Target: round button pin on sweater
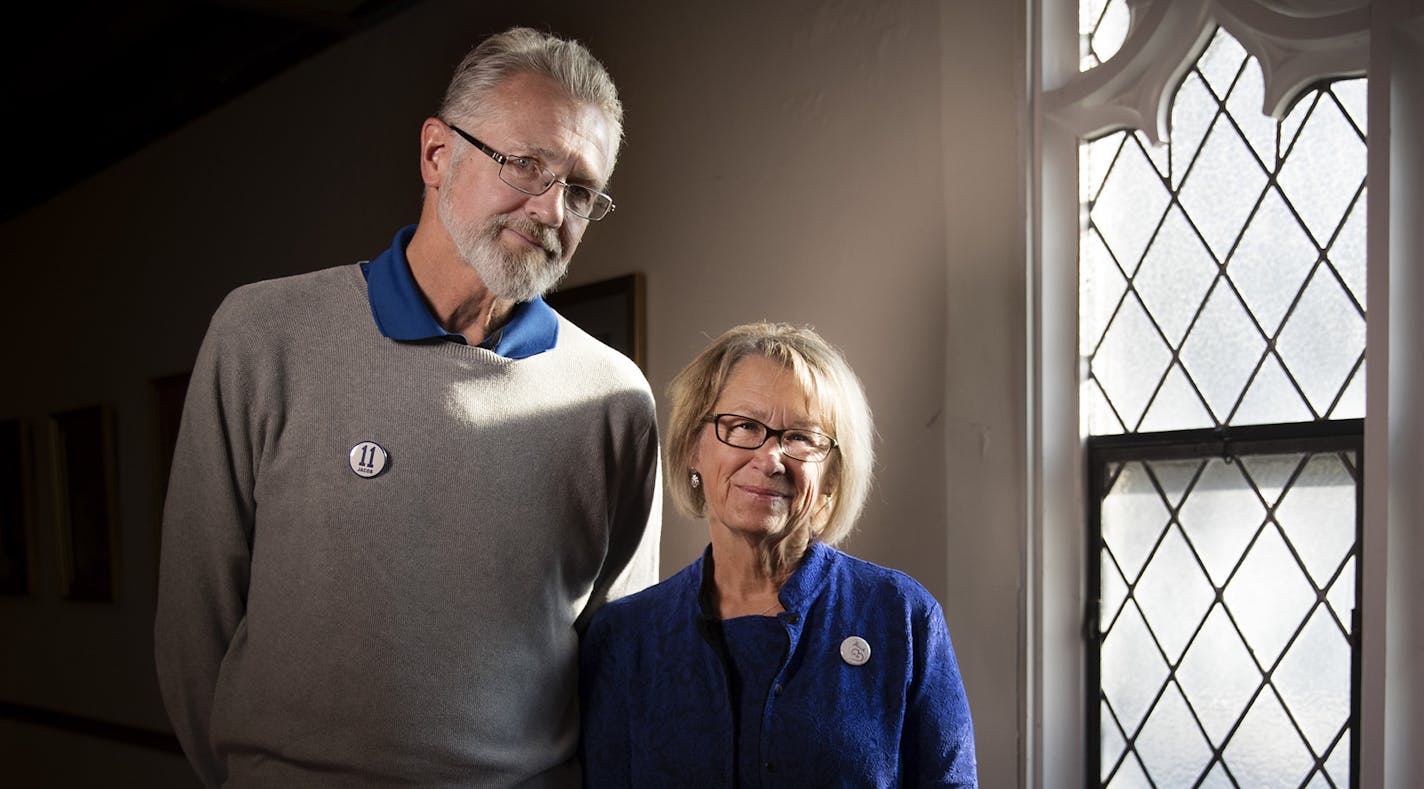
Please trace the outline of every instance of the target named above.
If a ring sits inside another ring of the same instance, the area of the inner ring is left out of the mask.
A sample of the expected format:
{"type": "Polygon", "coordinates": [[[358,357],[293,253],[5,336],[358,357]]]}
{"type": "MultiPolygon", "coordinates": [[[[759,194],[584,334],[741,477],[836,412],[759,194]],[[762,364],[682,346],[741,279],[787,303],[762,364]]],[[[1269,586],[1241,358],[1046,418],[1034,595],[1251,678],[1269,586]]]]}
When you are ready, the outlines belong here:
{"type": "Polygon", "coordinates": [[[385,469],[388,461],[388,453],[378,444],[372,441],[363,441],[352,447],[349,453],[349,462],[351,470],[361,477],[370,478],[377,476],[385,469]]]}
{"type": "Polygon", "coordinates": [[[847,664],[854,666],[864,665],[870,659],[871,647],[864,639],[858,636],[850,636],[843,640],[840,646],[840,655],[847,664]]]}

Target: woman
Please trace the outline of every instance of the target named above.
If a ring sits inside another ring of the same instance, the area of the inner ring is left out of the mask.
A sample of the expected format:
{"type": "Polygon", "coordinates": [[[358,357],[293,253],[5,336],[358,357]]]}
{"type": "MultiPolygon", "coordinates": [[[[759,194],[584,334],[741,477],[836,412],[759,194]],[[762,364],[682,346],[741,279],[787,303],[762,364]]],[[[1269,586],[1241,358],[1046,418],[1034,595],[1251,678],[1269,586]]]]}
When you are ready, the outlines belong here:
{"type": "Polygon", "coordinates": [[[581,650],[585,783],[589,787],[736,786],[977,786],[971,717],[942,611],[930,594],[910,577],[848,556],[832,548],[852,529],[872,481],[873,425],[861,384],[838,351],[812,331],[776,323],[734,327],[715,341],[673,380],[666,465],[670,494],[681,510],[708,521],[711,544],[698,561],[650,589],[604,606],[588,628],[581,650]]]}

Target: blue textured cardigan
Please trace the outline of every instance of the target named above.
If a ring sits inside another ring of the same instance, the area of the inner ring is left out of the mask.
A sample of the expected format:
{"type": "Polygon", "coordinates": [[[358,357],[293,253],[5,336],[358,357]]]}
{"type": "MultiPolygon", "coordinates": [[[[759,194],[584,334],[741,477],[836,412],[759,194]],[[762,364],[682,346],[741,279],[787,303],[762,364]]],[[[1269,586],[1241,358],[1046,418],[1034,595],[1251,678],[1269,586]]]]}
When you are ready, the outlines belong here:
{"type": "MultiPolygon", "coordinates": [[[[773,786],[978,786],[970,710],[941,608],[934,598],[912,578],[815,543],[780,592],[788,648],[763,706],[760,745],[761,786],[773,786]],[[841,657],[841,643],[850,636],[860,636],[872,648],[869,662],[856,666],[841,657]]],[[[703,557],[658,585],[605,606],[595,617],[580,647],[585,786],[592,787],[735,786],[737,781],[732,707],[720,621],[712,612],[703,589],[704,567],[710,568],[710,549],[703,557]]]]}

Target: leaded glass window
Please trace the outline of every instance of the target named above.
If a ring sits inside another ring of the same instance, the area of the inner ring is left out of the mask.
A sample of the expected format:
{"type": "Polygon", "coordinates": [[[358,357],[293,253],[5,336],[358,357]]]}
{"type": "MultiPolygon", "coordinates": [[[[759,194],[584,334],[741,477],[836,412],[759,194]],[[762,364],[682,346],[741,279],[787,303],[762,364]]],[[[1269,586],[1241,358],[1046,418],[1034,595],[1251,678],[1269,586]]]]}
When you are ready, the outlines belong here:
{"type": "MultiPolygon", "coordinates": [[[[1079,348],[1084,360],[1080,415],[1089,438],[1090,583],[1095,599],[1088,616],[1090,716],[1089,781],[1104,786],[1347,786],[1352,784],[1358,635],[1353,612],[1358,593],[1360,462],[1365,370],[1365,80],[1323,83],[1302,94],[1280,121],[1263,115],[1263,78],[1257,62],[1226,32],[1218,29],[1177,88],[1170,109],[1170,143],[1155,146],[1141,130],[1113,132],[1080,145],[1079,348]]],[[[1112,57],[1127,35],[1128,13],[1122,0],[1080,2],[1081,68],[1090,69],[1112,57]]]]}

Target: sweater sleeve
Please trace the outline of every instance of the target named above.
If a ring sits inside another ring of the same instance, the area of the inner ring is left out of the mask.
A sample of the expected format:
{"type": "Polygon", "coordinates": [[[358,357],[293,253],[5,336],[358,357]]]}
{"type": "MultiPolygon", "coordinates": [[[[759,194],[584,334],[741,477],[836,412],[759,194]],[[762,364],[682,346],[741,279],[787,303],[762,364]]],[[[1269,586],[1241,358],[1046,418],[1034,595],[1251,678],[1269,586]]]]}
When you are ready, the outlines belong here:
{"type": "Polygon", "coordinates": [[[191,376],[174,456],[163,519],[159,585],[155,624],[155,650],[157,673],[165,707],[187,758],[205,784],[216,787],[226,779],[225,768],[212,749],[210,723],[220,666],[243,622],[250,571],[257,447],[250,426],[251,391],[238,352],[242,340],[224,327],[241,324],[224,321],[225,310],[220,307],[203,342],[191,376]]]}
{"type": "Polygon", "coordinates": [[[936,602],[915,623],[914,677],[907,708],[902,744],[906,786],[931,787],[978,787],[977,766],[973,727],[967,698],[942,610],[936,602]]]}
{"type": "Polygon", "coordinates": [[[604,603],[647,588],[658,581],[661,520],[661,490],[658,435],[650,394],[644,412],[645,426],[640,435],[610,473],[612,481],[609,494],[610,519],[607,554],[588,602],[578,618],[577,627],[582,634],[594,614],[604,603]]]}

